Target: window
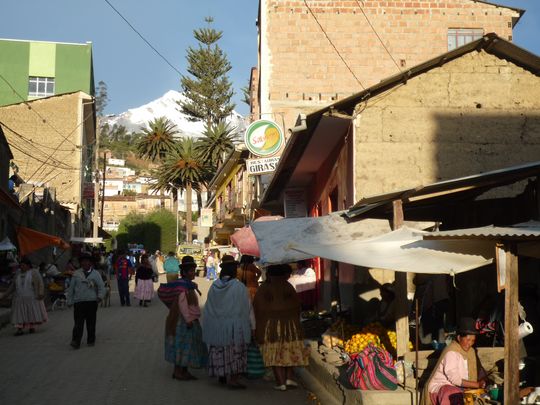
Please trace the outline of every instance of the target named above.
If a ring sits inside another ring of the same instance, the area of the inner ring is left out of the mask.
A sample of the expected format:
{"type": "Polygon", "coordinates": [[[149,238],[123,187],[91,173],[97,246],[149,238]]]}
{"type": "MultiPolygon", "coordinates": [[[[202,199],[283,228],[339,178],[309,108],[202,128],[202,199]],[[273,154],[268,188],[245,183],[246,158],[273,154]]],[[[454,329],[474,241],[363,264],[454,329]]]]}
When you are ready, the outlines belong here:
{"type": "Polygon", "coordinates": [[[29,97],[45,97],[50,96],[55,94],[55,78],[39,77],[29,77],[29,82],[28,93],[29,97]]]}
{"type": "Polygon", "coordinates": [[[450,51],[462,46],[466,44],[481,38],[484,34],[483,29],[465,28],[452,28],[448,30],[448,50],[450,51]]]}

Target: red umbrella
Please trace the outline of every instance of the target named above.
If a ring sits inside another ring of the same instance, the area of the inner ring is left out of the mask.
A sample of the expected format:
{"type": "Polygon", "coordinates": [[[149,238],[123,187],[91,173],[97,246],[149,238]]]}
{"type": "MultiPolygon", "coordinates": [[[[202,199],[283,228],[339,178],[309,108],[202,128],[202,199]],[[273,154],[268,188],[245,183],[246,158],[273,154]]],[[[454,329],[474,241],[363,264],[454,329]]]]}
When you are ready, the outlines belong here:
{"type": "MultiPolygon", "coordinates": [[[[230,236],[231,240],[240,252],[240,253],[257,257],[260,257],[260,252],[258,244],[255,235],[249,226],[247,226],[240,229],[230,236]]],[[[256,219],[255,221],[265,221],[278,220],[284,218],[280,216],[264,216],[256,219]]]]}

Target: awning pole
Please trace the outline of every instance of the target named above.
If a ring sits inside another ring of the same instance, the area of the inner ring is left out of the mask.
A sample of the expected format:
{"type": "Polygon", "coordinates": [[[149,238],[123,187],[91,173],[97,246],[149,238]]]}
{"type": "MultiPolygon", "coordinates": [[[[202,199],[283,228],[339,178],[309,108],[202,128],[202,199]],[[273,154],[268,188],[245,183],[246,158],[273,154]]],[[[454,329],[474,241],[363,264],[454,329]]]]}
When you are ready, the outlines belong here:
{"type": "MultiPolygon", "coordinates": [[[[409,333],[408,305],[407,286],[407,273],[403,272],[395,272],[395,285],[396,315],[396,327],[397,349],[397,356],[399,357],[403,356],[408,351],[409,333]]],[[[393,230],[401,228],[404,222],[404,216],[402,202],[401,200],[395,200],[393,203],[393,230]]]]}
{"type": "Polygon", "coordinates": [[[520,355],[518,329],[518,281],[518,258],[516,254],[517,249],[515,243],[505,243],[504,248],[506,255],[505,259],[506,263],[505,292],[505,327],[504,350],[504,404],[519,404],[519,361],[520,355]]]}

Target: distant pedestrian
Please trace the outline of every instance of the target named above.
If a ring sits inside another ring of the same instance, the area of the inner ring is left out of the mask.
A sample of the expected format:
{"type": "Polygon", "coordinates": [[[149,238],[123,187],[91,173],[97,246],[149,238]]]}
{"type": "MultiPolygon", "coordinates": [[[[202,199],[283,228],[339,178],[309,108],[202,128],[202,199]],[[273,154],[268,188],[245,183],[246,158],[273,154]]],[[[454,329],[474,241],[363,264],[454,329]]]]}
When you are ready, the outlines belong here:
{"type": "Polygon", "coordinates": [[[137,268],[135,277],[135,281],[136,285],[135,290],[134,297],[139,300],[139,306],[147,307],[149,303],[153,297],[154,292],[153,285],[153,276],[154,274],[147,255],[145,254],[141,256],[141,264],[137,268]]]}
{"type": "Polygon", "coordinates": [[[13,295],[11,317],[11,321],[16,329],[15,336],[23,335],[25,328],[30,333],[34,333],[36,326],[46,322],[48,318],[45,306],[43,301],[44,297],[44,286],[42,278],[37,269],[33,268],[32,263],[26,258],[22,258],[20,265],[15,262],[10,262],[9,267],[13,269],[17,269],[12,283],[1,297],[13,295]]]}
{"type": "Polygon", "coordinates": [[[202,320],[203,324],[203,339],[209,348],[208,372],[211,377],[218,377],[220,382],[227,385],[230,389],[242,389],[247,387],[239,382],[240,375],[247,372],[247,349],[255,324],[251,309],[248,290],[236,277],[238,263],[231,255],[224,255],[222,259],[220,277],[211,285],[204,308],[202,320]]]}
{"type": "Polygon", "coordinates": [[[87,338],[87,346],[94,346],[95,340],[96,323],[98,304],[105,296],[105,287],[101,276],[98,271],[93,268],[93,260],[91,255],[83,255],[78,259],[81,267],[74,273],[67,291],[67,303],[69,307],[74,306],[74,329],[73,327],[71,346],[75,349],[79,349],[84,331],[84,325],[86,322],[87,338]]]}
{"type": "Polygon", "coordinates": [[[205,265],[206,267],[206,278],[209,280],[214,280],[217,278],[216,267],[216,259],[213,252],[209,252],[205,265]]]}
{"type": "Polygon", "coordinates": [[[254,264],[255,260],[254,256],[246,255],[242,255],[240,261],[240,265],[238,271],[238,278],[248,289],[250,296],[250,298],[252,301],[259,286],[259,282],[258,281],[262,273],[260,269],[254,264]]]}
{"type": "Polygon", "coordinates": [[[121,306],[130,306],[129,283],[133,274],[133,267],[130,261],[124,252],[120,252],[120,254],[115,264],[115,269],[121,306]]]}
{"type": "Polygon", "coordinates": [[[269,266],[266,271],[267,279],[258,289],[253,303],[257,326],[256,333],[257,340],[260,345],[260,350],[266,367],[272,367],[277,385],[273,388],[280,391],[284,391],[289,387],[298,387],[294,377],[293,367],[307,366],[309,353],[304,345],[302,329],[300,322],[301,303],[294,288],[287,280],[292,272],[291,267],[285,264],[269,266]]]}
{"type": "Polygon", "coordinates": [[[181,278],[178,282],[184,287],[180,292],[176,301],[171,306],[166,322],[165,345],[165,359],[174,365],[174,371],[172,377],[179,380],[193,380],[197,379],[188,370],[188,368],[200,368],[206,366],[207,360],[207,350],[202,338],[202,330],[199,321],[201,313],[196,292],[198,286],[193,282],[197,265],[192,256],[184,256],[180,266],[181,278]]]}
{"type": "Polygon", "coordinates": [[[174,253],[175,252],[170,251],[168,254],[166,259],[164,263],[164,269],[166,273],[167,281],[167,282],[171,282],[177,280],[179,275],[179,265],[180,263],[176,257],[174,253]]]}

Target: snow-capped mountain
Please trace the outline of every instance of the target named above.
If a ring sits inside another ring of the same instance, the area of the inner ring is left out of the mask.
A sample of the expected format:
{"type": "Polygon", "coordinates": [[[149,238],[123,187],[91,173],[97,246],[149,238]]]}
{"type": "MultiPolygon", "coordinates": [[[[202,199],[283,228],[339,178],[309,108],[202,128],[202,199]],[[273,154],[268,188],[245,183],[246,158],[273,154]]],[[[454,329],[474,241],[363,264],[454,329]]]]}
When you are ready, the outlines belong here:
{"type": "MultiPolygon", "coordinates": [[[[186,100],[186,98],[182,93],[172,90],[170,90],[161,97],[157,99],[139,107],[130,109],[117,115],[108,115],[102,118],[102,124],[108,123],[111,128],[114,124],[125,126],[128,132],[136,132],[140,131],[141,126],[146,126],[149,121],[164,116],[174,123],[177,128],[179,137],[192,137],[196,138],[202,135],[204,128],[204,123],[201,121],[190,121],[186,115],[181,112],[178,102],[186,100]]],[[[236,128],[237,133],[242,134],[246,127],[245,119],[234,110],[230,117],[226,120],[232,128],[236,128]]]]}

